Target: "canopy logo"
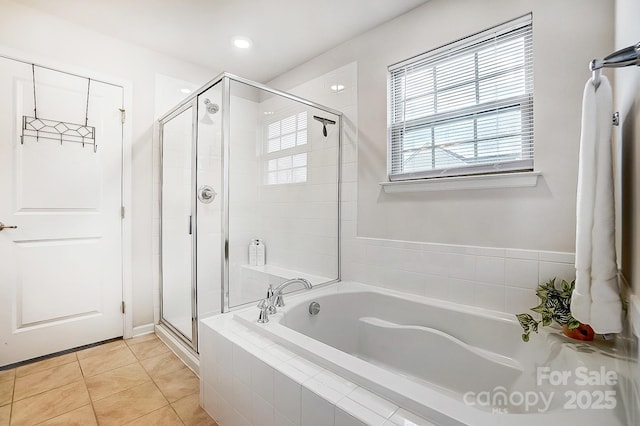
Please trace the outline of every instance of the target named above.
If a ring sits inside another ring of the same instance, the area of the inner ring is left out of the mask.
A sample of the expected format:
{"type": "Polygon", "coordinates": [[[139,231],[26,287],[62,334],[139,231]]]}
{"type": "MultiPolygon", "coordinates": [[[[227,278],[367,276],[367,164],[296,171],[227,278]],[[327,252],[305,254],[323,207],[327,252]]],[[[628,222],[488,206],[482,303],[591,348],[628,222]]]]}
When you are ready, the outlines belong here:
{"type": "Polygon", "coordinates": [[[509,391],[503,386],[497,386],[492,391],[466,392],[463,396],[463,402],[467,405],[490,409],[495,414],[506,414],[511,411],[522,412],[536,411],[542,413],[547,412],[557,395],[558,400],[554,407],[562,406],[564,410],[586,409],[603,410],[614,409],[617,405],[616,385],[618,384],[618,374],[612,370],[607,370],[604,366],[594,371],[582,366],[571,370],[553,370],[549,367],[538,367],[536,373],[536,385],[546,390],[509,391]]]}
{"type": "Polygon", "coordinates": [[[508,392],[506,388],[502,386],[497,386],[491,391],[471,392],[473,391],[466,392],[463,396],[463,400],[466,405],[492,408],[493,412],[497,414],[505,414],[509,412],[509,408],[520,407],[524,407],[524,411],[528,412],[534,409],[540,413],[548,411],[552,400],[554,396],[554,392],[549,393],[548,395],[543,392],[535,391],[527,391],[523,392],[517,391],[508,392]]]}

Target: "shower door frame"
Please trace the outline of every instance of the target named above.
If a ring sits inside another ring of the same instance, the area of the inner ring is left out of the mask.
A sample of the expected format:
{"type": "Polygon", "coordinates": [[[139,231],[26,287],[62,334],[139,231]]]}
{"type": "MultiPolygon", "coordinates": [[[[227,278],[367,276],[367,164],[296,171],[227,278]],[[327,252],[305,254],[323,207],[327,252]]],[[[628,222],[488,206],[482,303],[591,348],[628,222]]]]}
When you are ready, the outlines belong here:
{"type": "Polygon", "coordinates": [[[230,145],[231,141],[230,134],[230,119],[231,81],[242,83],[253,87],[332,114],[338,116],[338,124],[337,175],[337,186],[336,190],[337,200],[337,254],[338,263],[337,268],[337,278],[315,286],[324,286],[341,281],[341,247],[342,243],[341,212],[342,157],[343,113],[325,106],[277,89],[225,72],[213,80],[211,85],[206,86],[207,88],[216,84],[221,80],[223,81],[222,94],[222,110],[223,114],[222,123],[223,159],[223,194],[222,209],[223,231],[222,252],[224,256],[222,271],[222,281],[223,287],[221,305],[221,312],[225,313],[247,307],[255,303],[255,300],[230,307],[229,302],[229,182],[230,145]]]}
{"type": "MultiPolygon", "coordinates": [[[[222,124],[221,128],[222,140],[222,216],[222,234],[221,251],[223,258],[221,271],[222,287],[220,306],[221,314],[243,308],[254,303],[253,301],[231,307],[229,305],[229,194],[230,126],[231,114],[230,110],[231,90],[231,82],[235,81],[334,115],[338,116],[337,185],[337,253],[337,278],[316,286],[324,286],[341,281],[342,227],[341,223],[342,171],[343,113],[339,111],[280,90],[229,73],[223,72],[193,92],[177,105],[157,120],[160,124],[160,166],[162,171],[163,155],[162,150],[163,138],[162,131],[163,123],[179,114],[190,107],[193,107],[192,176],[192,298],[192,328],[193,338],[190,343],[180,332],[163,320],[162,309],[162,226],[160,232],[160,322],[168,327],[188,345],[197,354],[198,328],[197,295],[197,207],[197,198],[196,194],[197,182],[198,113],[198,97],[217,84],[222,84],[222,124]]],[[[162,208],[160,208],[160,223],[162,224],[162,208]]],[[[159,199],[162,207],[162,189],[159,199]]],[[[162,188],[162,173],[160,183],[162,188]]]]}
{"type": "Polygon", "coordinates": [[[195,188],[197,184],[197,162],[198,112],[197,97],[189,102],[182,103],[159,119],[160,163],[160,189],[159,197],[160,215],[159,248],[160,253],[159,272],[159,322],[170,330],[176,336],[182,340],[192,352],[198,353],[197,280],[197,203],[197,197],[191,197],[190,204],[191,213],[190,217],[191,245],[191,284],[190,288],[191,302],[191,337],[186,336],[168,320],[164,318],[163,307],[164,300],[163,295],[163,284],[164,280],[163,267],[164,254],[163,249],[163,193],[162,189],[164,184],[164,125],[191,108],[192,129],[191,146],[191,185],[192,193],[195,194],[195,188]]]}

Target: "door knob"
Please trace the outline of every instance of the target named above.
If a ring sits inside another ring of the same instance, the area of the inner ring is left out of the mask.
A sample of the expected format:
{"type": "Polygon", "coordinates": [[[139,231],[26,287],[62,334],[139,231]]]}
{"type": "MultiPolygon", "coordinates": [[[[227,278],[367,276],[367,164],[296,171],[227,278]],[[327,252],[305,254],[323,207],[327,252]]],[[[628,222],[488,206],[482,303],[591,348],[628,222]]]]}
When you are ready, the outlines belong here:
{"type": "Polygon", "coordinates": [[[202,185],[198,190],[198,199],[203,203],[208,204],[213,202],[215,198],[216,194],[217,195],[215,191],[211,186],[207,185],[202,185]]]}
{"type": "Polygon", "coordinates": [[[5,229],[16,229],[19,227],[15,226],[7,226],[0,222],[0,231],[1,231],[5,229]]]}

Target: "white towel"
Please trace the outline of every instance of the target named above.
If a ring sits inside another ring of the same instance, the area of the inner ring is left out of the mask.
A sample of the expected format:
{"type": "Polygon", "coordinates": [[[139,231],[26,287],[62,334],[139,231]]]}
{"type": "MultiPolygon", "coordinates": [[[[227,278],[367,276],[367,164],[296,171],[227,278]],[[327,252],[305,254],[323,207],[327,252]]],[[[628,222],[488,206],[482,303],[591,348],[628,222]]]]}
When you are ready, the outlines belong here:
{"type": "Polygon", "coordinates": [[[612,111],[612,91],[608,79],[602,75],[597,90],[590,78],[584,89],[577,194],[576,255],[575,263],[576,271],[576,283],[571,302],[571,311],[574,318],[583,323],[591,325],[596,333],[617,333],[622,331],[620,290],[618,285],[614,230],[614,196],[611,141],[612,111]]]}

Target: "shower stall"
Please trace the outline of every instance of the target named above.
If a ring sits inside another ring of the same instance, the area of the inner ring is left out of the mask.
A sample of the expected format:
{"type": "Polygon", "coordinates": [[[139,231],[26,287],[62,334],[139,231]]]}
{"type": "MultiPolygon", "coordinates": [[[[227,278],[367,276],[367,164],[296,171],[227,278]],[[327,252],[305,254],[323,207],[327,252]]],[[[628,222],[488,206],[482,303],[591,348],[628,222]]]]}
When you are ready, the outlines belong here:
{"type": "Polygon", "coordinates": [[[269,285],[275,286],[290,278],[306,278],[314,285],[336,282],[340,277],[339,247],[340,153],[342,114],[338,111],[224,72],[195,92],[158,120],[161,151],[160,244],[160,323],[194,353],[198,353],[198,319],[257,302],[265,296],[269,285]]]}

